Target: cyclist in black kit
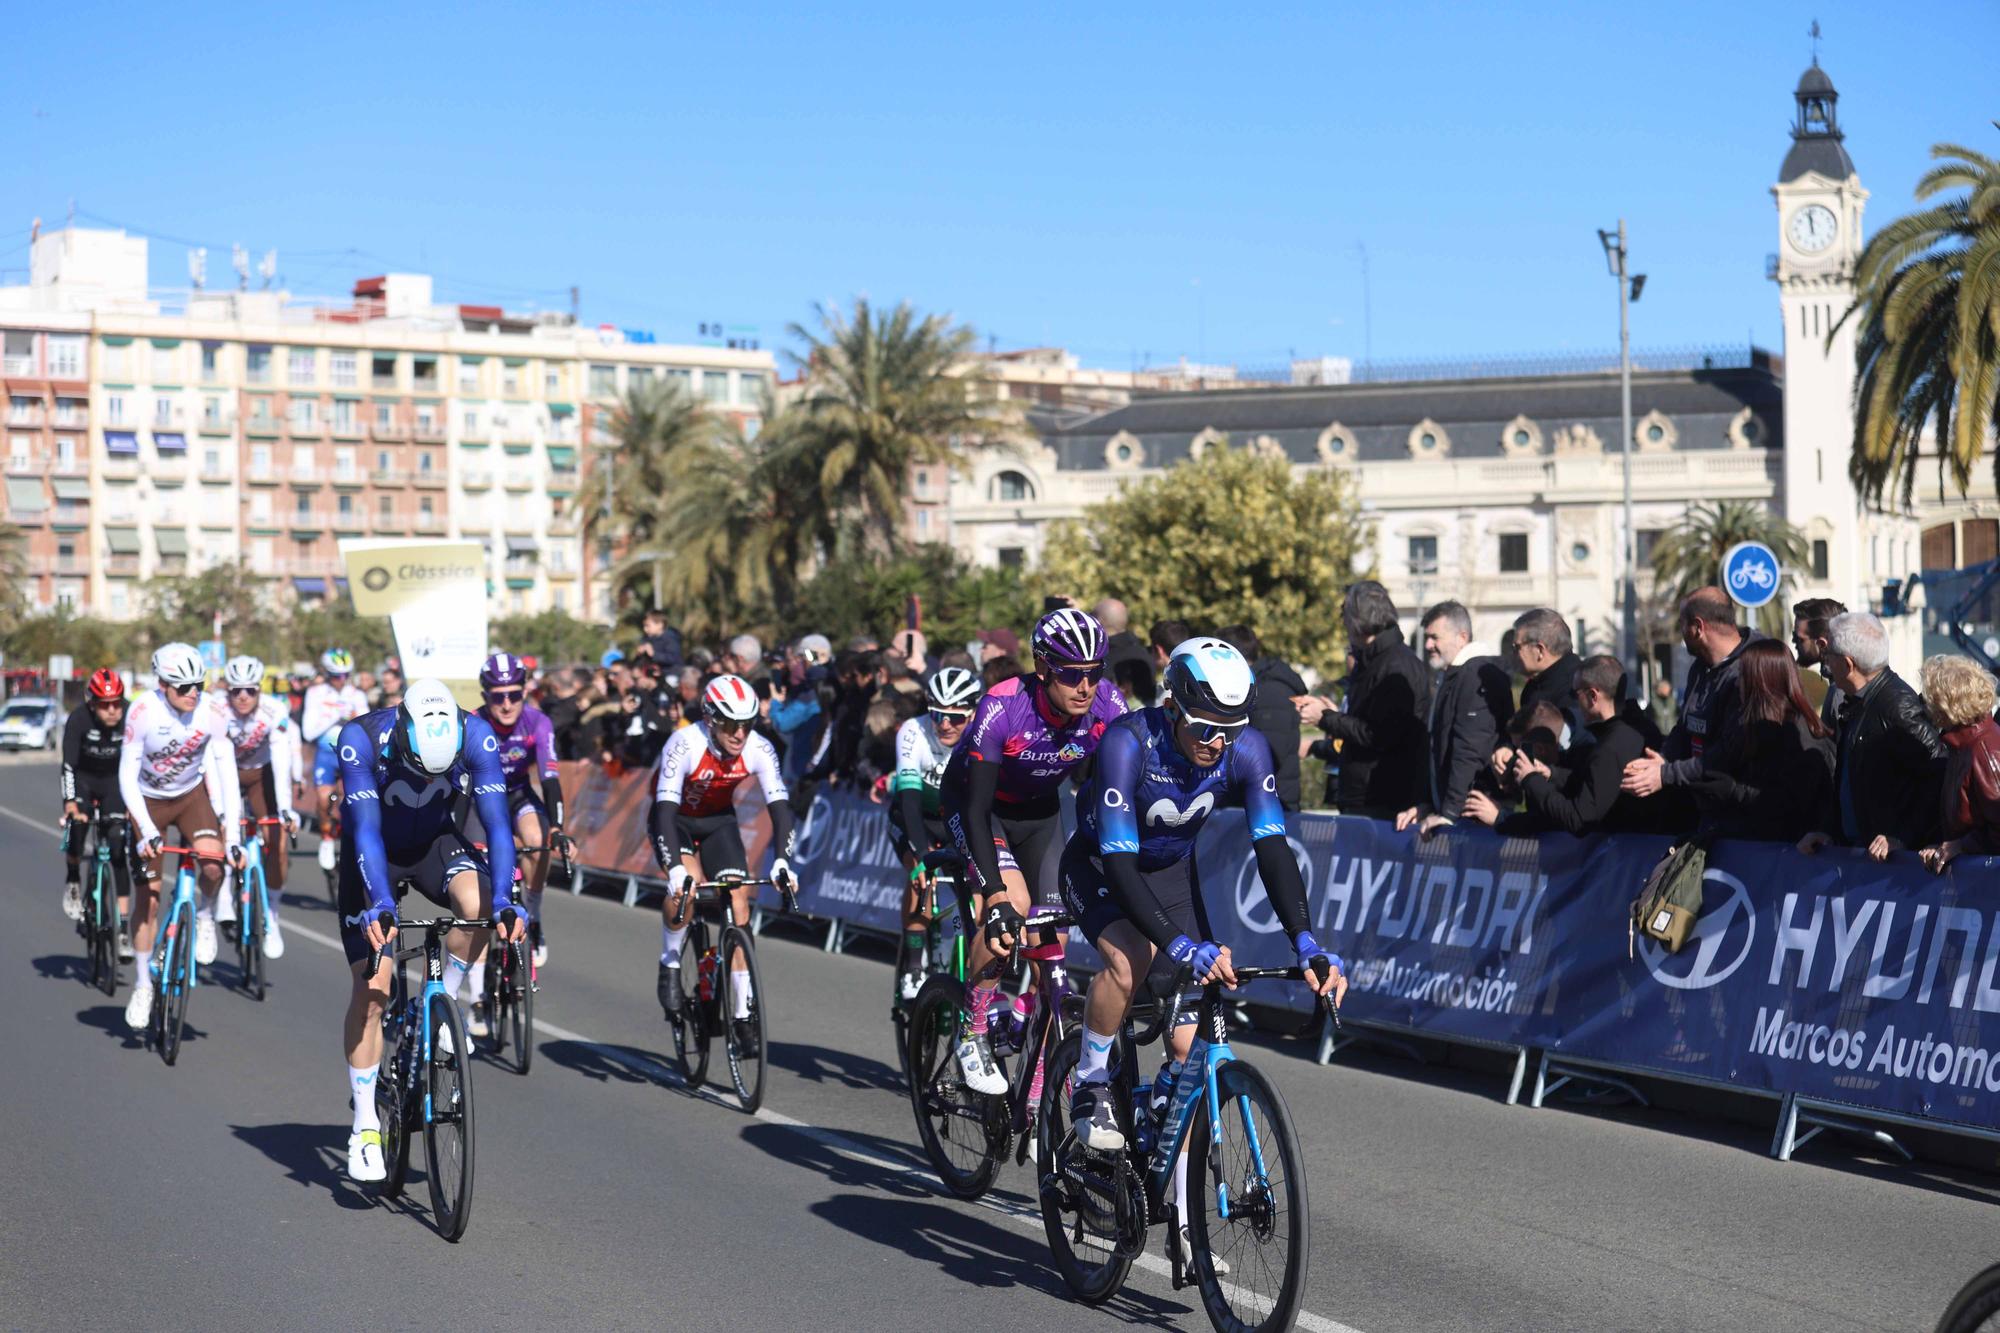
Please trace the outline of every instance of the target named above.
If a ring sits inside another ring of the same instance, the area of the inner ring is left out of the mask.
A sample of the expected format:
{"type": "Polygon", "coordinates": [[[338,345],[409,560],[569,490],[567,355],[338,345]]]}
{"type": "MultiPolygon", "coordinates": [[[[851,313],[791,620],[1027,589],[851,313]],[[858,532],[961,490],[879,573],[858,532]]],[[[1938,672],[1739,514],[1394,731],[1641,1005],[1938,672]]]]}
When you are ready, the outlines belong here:
{"type": "MultiPolygon", "coordinates": [[[[118,769],[127,704],[123,680],[113,669],[104,668],[91,675],[86,700],[67,719],[63,740],[61,782],[64,812],[70,821],[64,846],[66,865],[62,908],[69,920],[81,920],[80,859],[86,828],[99,814],[123,814],[126,809],[119,786],[118,769]]],[[[129,920],[131,842],[127,825],[126,845],[115,852],[112,863],[122,920],[129,920]]],[[[131,958],[130,945],[120,938],[120,958],[131,958]]]]}

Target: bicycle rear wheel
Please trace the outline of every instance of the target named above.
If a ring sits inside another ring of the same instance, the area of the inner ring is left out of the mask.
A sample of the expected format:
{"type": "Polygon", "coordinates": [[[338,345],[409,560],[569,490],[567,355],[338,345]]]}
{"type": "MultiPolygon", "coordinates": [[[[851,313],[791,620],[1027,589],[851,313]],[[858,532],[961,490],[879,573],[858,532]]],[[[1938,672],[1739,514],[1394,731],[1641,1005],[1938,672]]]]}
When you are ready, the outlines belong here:
{"type": "Polygon", "coordinates": [[[2000,1265],[1994,1265],[1974,1276],[1954,1297],[1936,1327],[1936,1333],[1982,1333],[2000,1326],[2000,1265]]]}
{"type": "Polygon", "coordinates": [[[247,895],[238,934],[239,959],[242,981],[246,990],[259,1002],[264,1001],[266,988],[264,971],[263,942],[267,926],[261,870],[251,869],[243,873],[256,876],[247,895]]]}
{"type": "Polygon", "coordinates": [[[508,984],[509,970],[509,948],[495,940],[489,947],[484,965],[486,1002],[489,1012],[489,1033],[485,1044],[488,1055],[496,1057],[506,1048],[512,999],[508,984]]]}
{"type": "Polygon", "coordinates": [[[186,1014],[193,982],[194,909],[192,903],[182,902],[168,926],[156,1006],[161,1015],[160,1047],[163,1060],[169,1066],[176,1064],[182,1038],[186,1014]]]}
{"type": "Polygon", "coordinates": [[[456,1243],[467,1229],[474,1179],[473,1104],[471,1092],[469,1042],[458,1007],[447,995],[433,994],[428,1000],[432,1041],[431,1057],[424,1072],[423,1093],[427,1102],[424,1129],[429,1190],[436,1224],[443,1238],[456,1243]],[[442,1035],[448,1031],[450,1050],[445,1050],[442,1035]]]}
{"type": "Polygon", "coordinates": [[[390,999],[384,1015],[385,1047],[374,1090],[386,1172],[385,1179],[374,1187],[376,1194],[391,1200],[401,1195],[407,1178],[411,1126],[419,1117],[411,1068],[414,1055],[414,1012],[408,1012],[403,970],[400,962],[393,966],[390,999]],[[403,1016],[402,1031],[396,1039],[390,1040],[398,1016],[403,1016]]]}
{"type": "Polygon", "coordinates": [[[755,1112],[761,1104],[765,1084],[766,1014],[766,994],[749,932],[732,925],[722,931],[717,959],[719,1006],[726,1055],[733,1083],[745,1111],[755,1112]],[[732,966],[739,956],[745,969],[749,993],[746,1018],[737,1019],[740,983],[732,966]]]}
{"type": "Polygon", "coordinates": [[[1212,1324],[1220,1331],[1291,1329],[1299,1311],[1310,1253],[1307,1186],[1296,1134],[1282,1095],[1253,1067],[1231,1060],[1216,1074],[1221,1120],[1219,1141],[1212,1132],[1206,1098],[1201,1098],[1192,1129],[1188,1176],[1189,1224],[1193,1251],[1188,1260],[1212,1324]],[[1215,1256],[1228,1262],[1230,1278],[1221,1281],[1214,1272],[1215,1256]],[[1218,1179],[1227,1204],[1228,1217],[1218,1207],[1218,1179]]]}
{"type": "Polygon", "coordinates": [[[695,928],[683,940],[681,966],[676,972],[682,988],[682,1003],[673,1030],[677,1062],[682,1076],[691,1089],[700,1087],[705,1079],[710,1056],[709,1002],[705,1003],[699,993],[700,960],[705,946],[705,929],[695,928]]]}
{"type": "Polygon", "coordinates": [[[103,864],[92,860],[92,887],[84,903],[93,984],[107,996],[115,993],[118,978],[117,937],[118,932],[116,901],[107,882],[110,874],[103,864]]]}
{"type": "Polygon", "coordinates": [[[945,1187],[960,1198],[977,1199],[991,1188],[1008,1145],[1008,1113],[1004,1096],[988,1097],[964,1086],[954,1053],[964,985],[950,975],[937,975],[926,983],[910,1009],[909,1044],[906,1058],[912,1106],[924,1151],[945,1187]]]}
{"type": "MultiPolygon", "coordinates": [[[[1086,1304],[1101,1304],[1121,1289],[1134,1257],[1119,1246],[1117,1208],[1075,1178],[1066,1178],[1072,1155],[1086,1151],[1076,1144],[1069,1122],[1069,1103],[1081,1050],[1081,1031],[1072,1031],[1047,1056],[1042,1099],[1036,1119],[1038,1166],[1044,1174],[1040,1189],[1040,1209],[1055,1265],[1072,1295],[1086,1304]]],[[[1089,1161],[1079,1161],[1076,1175],[1099,1179],[1104,1158],[1094,1153],[1089,1161]]],[[[1129,1115],[1120,1115],[1129,1142],[1132,1131],[1129,1115]]],[[[1128,1189],[1137,1181],[1128,1169],[1121,1178],[1128,1189]]],[[[1142,1196],[1136,1200],[1140,1220],[1144,1217],[1142,1196]]],[[[1114,1078],[1114,1086],[1122,1091],[1125,1081],[1114,1078]]],[[[1114,1168],[1111,1179],[1121,1179],[1114,1168]]]]}
{"type": "Polygon", "coordinates": [[[515,1046],[517,1072],[524,1076],[529,1072],[533,1058],[533,1022],[534,1000],[533,970],[529,943],[525,939],[508,946],[512,960],[510,984],[513,990],[510,1009],[513,1024],[512,1037],[515,1046]]]}

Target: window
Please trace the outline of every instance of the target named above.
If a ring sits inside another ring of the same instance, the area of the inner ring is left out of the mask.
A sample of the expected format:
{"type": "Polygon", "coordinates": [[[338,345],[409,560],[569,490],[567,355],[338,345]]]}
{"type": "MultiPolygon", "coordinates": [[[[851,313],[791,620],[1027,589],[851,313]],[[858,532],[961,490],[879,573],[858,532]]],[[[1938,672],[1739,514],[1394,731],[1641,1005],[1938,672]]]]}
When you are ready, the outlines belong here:
{"type": "Polygon", "coordinates": [[[288,383],[299,385],[309,385],[315,381],[317,374],[317,349],[309,348],[293,348],[289,350],[287,375],[288,383]]]}
{"type": "Polygon", "coordinates": [[[273,424],[272,407],[272,401],[265,397],[257,397],[252,400],[251,409],[251,421],[253,426],[269,427],[273,424]]]}
{"type": "Polygon", "coordinates": [[[177,378],[177,348],[162,346],[155,344],[152,349],[152,378],[157,382],[174,382],[177,378]]]}
{"type": "Polygon", "coordinates": [[[915,519],[915,528],[919,535],[928,535],[931,528],[931,511],[927,509],[921,509],[916,512],[915,519]]]}
{"type": "Polygon", "coordinates": [[[251,383],[270,383],[272,375],[271,365],[272,357],[272,348],[267,345],[251,345],[246,348],[246,380],[251,383]]]}
{"type": "Polygon", "coordinates": [[[1635,564],[1640,568],[1650,568],[1653,554],[1658,542],[1666,535],[1662,529],[1638,529],[1635,533],[1635,564]]]}
{"type": "Polygon", "coordinates": [[[79,336],[48,335],[47,348],[49,364],[49,376],[54,379],[79,380],[83,378],[83,339],[79,336]]]}
{"type": "Polygon", "coordinates": [[[560,374],[556,368],[550,367],[545,371],[544,382],[546,395],[552,397],[560,393],[560,374]]]}
{"type": "Polygon", "coordinates": [[[520,367],[514,364],[503,363],[502,378],[502,386],[503,394],[511,397],[520,394],[520,367]]]}
{"type": "Polygon", "coordinates": [[[566,613],[568,609],[567,589],[559,587],[553,590],[553,604],[556,611],[566,613]]]}
{"type": "Polygon", "coordinates": [[[428,495],[419,499],[418,521],[427,524],[434,519],[434,506],[433,501],[428,495]]]}
{"type": "Polygon", "coordinates": [[[76,440],[65,436],[57,439],[56,443],[57,465],[59,470],[67,472],[75,470],[77,466],[76,455],[76,440]]]}
{"type": "Polygon", "coordinates": [[[436,357],[414,357],[412,363],[414,387],[420,391],[435,392],[438,386],[438,363],[436,357]]]}
{"type": "Polygon", "coordinates": [[[9,406],[9,421],[14,424],[30,425],[41,423],[41,400],[37,397],[22,395],[11,395],[9,406]]]}
{"type": "Polygon", "coordinates": [[[428,434],[433,433],[436,428],[436,412],[431,406],[422,406],[417,409],[416,416],[416,427],[419,433],[428,434]]]}
{"type": "Polygon", "coordinates": [[[616,396],[616,368],[610,365],[594,364],[589,367],[588,391],[592,398],[608,398],[616,396]]]}
{"type": "Polygon", "coordinates": [[[344,479],[352,479],[357,477],[355,451],[351,448],[337,448],[335,452],[335,476],[344,479]]]}
{"type": "Polygon", "coordinates": [[[311,493],[300,490],[295,496],[295,513],[300,520],[309,520],[311,513],[311,493]]]}
{"type": "Polygon", "coordinates": [[[461,358],[459,365],[459,375],[458,379],[460,392],[475,393],[479,391],[481,363],[477,358],[461,358]]]}
{"type": "Polygon", "coordinates": [[[155,398],[153,417],[153,425],[162,427],[172,425],[174,421],[174,402],[171,397],[161,396],[155,398]]]}
{"type": "Polygon", "coordinates": [[[9,438],[9,457],[11,465],[20,466],[27,463],[32,453],[32,436],[15,435],[9,438]]]}
{"type": "Polygon", "coordinates": [[[377,472],[387,472],[390,467],[390,453],[386,450],[378,450],[376,454],[375,465],[377,472]]]}
{"type": "Polygon", "coordinates": [[[4,372],[10,376],[28,376],[34,374],[34,334],[24,331],[7,331],[4,336],[4,372]]]}
{"type": "Polygon", "coordinates": [[[1024,474],[1012,470],[999,473],[993,480],[991,487],[992,498],[1000,503],[1032,501],[1035,497],[1032,484],[1024,474]]]}
{"type": "Polygon", "coordinates": [[[1825,580],[1829,578],[1829,543],[1823,539],[1815,539],[1811,546],[1811,561],[1812,577],[1817,580],[1825,580]]]}
{"type": "MultiPolygon", "coordinates": [[[[221,449],[210,447],[204,450],[203,465],[203,470],[206,475],[215,476],[222,475],[223,469],[221,449]]],[[[218,491],[214,493],[220,497],[226,498],[226,493],[218,491]]]]}
{"type": "Polygon", "coordinates": [[[385,494],[378,496],[378,517],[385,522],[393,519],[394,502],[391,496],[385,494]]]}
{"type": "Polygon", "coordinates": [[[1019,570],[1024,566],[1025,551],[1022,547],[1003,547],[996,551],[997,561],[1000,567],[1019,570]]]}
{"type": "Polygon", "coordinates": [[[121,380],[126,379],[130,373],[130,359],[128,347],[123,344],[107,344],[103,348],[103,373],[109,378],[121,380]]]}
{"type": "Polygon", "coordinates": [[[420,476],[430,476],[433,471],[433,454],[427,450],[417,453],[417,470],[420,476]]]}
{"type": "Polygon", "coordinates": [[[1408,571],[1411,575],[1435,575],[1438,570],[1438,539],[1435,535],[1410,536],[1407,543],[1408,571]]]}
{"type": "Polygon", "coordinates": [[[473,436],[479,433],[479,412],[475,409],[466,409],[462,415],[462,433],[466,436],[473,436]]]}
{"type": "Polygon", "coordinates": [[[125,421],[125,401],[122,394],[109,394],[106,398],[106,417],[107,423],[114,426],[123,425],[125,421]]]}
{"type": "Polygon", "coordinates": [[[726,371],[706,370],[702,376],[702,389],[704,398],[709,402],[722,403],[728,401],[728,380],[726,371]]]}
{"type": "Polygon", "coordinates": [[[351,349],[335,349],[330,354],[330,381],[336,387],[352,388],[358,385],[358,353],[351,349]]]}
{"type": "Polygon", "coordinates": [[[397,358],[394,353],[373,355],[371,359],[371,374],[373,386],[377,388],[395,388],[397,383],[397,358]]]}
{"type": "Polygon", "coordinates": [[[357,404],[355,400],[347,399],[336,399],[333,405],[333,428],[338,431],[351,432],[357,428],[357,404]]]}
{"type": "Polygon", "coordinates": [[[272,472],[272,464],[271,451],[269,445],[255,445],[251,451],[251,472],[254,477],[269,477],[272,472]]]}
{"type": "Polygon", "coordinates": [[[221,344],[213,342],[203,342],[201,350],[201,378],[206,382],[211,382],[220,378],[220,358],[221,344]]]}
{"type": "Polygon", "coordinates": [[[80,427],[85,424],[88,404],[86,399],[70,397],[58,397],[56,401],[55,422],[57,426],[75,426],[80,427]]]}
{"type": "Polygon", "coordinates": [[[347,493],[343,493],[338,496],[336,501],[338,517],[344,521],[351,521],[354,515],[353,495],[347,493]]]}
{"type": "Polygon", "coordinates": [[[754,407],[758,402],[764,385],[764,377],[760,374],[749,372],[740,372],[738,378],[738,403],[754,407]]]}
{"type": "Polygon", "coordinates": [[[628,392],[632,394],[641,394],[651,389],[654,379],[654,370],[649,367],[629,367],[627,373],[628,392]]]}
{"type": "Polygon", "coordinates": [[[1529,539],[1527,533],[1502,533],[1498,535],[1499,555],[1499,571],[1503,574],[1523,574],[1529,571],[1529,539]]]}
{"type": "Polygon", "coordinates": [[[124,583],[116,582],[111,585],[110,592],[111,609],[114,616],[121,616],[126,613],[129,603],[129,597],[124,583]]]}
{"type": "Polygon", "coordinates": [[[210,426],[220,425],[223,419],[222,412],[222,401],[219,397],[209,396],[204,399],[203,406],[203,424],[210,426]]]}
{"type": "Polygon", "coordinates": [[[312,430],[317,420],[317,405],[316,400],[295,398],[289,404],[289,414],[292,429],[303,432],[312,430]]]}
{"type": "Polygon", "coordinates": [[[388,404],[375,404],[374,409],[374,426],[379,430],[387,431],[392,427],[393,419],[393,407],[388,404]]]}
{"type": "Polygon", "coordinates": [[[680,368],[667,368],[663,370],[663,379],[669,383],[676,384],[683,389],[692,392],[692,371],[680,368]]]}

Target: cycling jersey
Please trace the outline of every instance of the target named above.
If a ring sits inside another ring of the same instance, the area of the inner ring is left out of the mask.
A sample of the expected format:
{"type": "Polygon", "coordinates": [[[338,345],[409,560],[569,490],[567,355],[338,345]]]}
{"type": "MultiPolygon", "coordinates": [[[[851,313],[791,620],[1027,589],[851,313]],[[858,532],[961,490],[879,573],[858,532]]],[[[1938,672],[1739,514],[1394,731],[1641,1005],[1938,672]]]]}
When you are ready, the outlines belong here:
{"type": "Polygon", "coordinates": [[[920,792],[922,815],[933,816],[939,812],[941,783],[950,752],[938,737],[935,722],[928,712],[904,721],[896,735],[896,768],[889,786],[891,796],[904,791],[920,792]]]}
{"type": "Polygon", "coordinates": [[[141,695],[128,709],[121,749],[119,780],[125,803],[138,827],[141,842],[160,834],[146,802],[168,802],[187,795],[206,781],[212,797],[218,795],[225,840],[232,847],[239,841],[240,797],[233,751],[226,739],[226,723],[213,699],[202,695],[186,713],[173,708],[157,689],[141,695]]]}
{"type": "Polygon", "coordinates": [[[952,751],[941,786],[947,794],[962,794],[973,763],[994,762],[1000,770],[993,798],[1000,808],[1041,805],[1053,811],[1061,781],[1094,752],[1108,724],[1126,712],[1125,698],[1108,679],[1100,682],[1088,713],[1073,721],[1051,717],[1038,676],[1021,676],[997,683],[981,698],[964,735],[952,751]]]}
{"type": "Polygon", "coordinates": [[[317,683],[308,688],[305,694],[299,731],[307,743],[330,741],[339,732],[342,725],[368,712],[368,702],[362,691],[350,684],[337,689],[328,683],[317,683]]]}
{"type": "Polygon", "coordinates": [[[683,815],[697,818],[725,812],[733,806],[735,789],[754,774],[761,786],[768,804],[789,801],[774,748],[766,738],[754,731],[747,734],[742,752],[732,760],[719,756],[710,740],[708,724],[704,722],[674,732],[661,755],[656,788],[656,801],[675,803],[683,815]]]}
{"type": "Polygon", "coordinates": [[[247,716],[239,715],[223,695],[212,696],[224,719],[227,736],[234,746],[236,767],[241,775],[270,768],[281,815],[291,809],[291,787],[296,752],[293,734],[294,728],[288,710],[276,699],[260,698],[257,707],[247,716]]]}
{"type": "Polygon", "coordinates": [[[447,773],[434,778],[392,751],[391,741],[401,708],[374,711],[346,724],[339,733],[339,760],[345,812],[341,836],[341,856],[358,870],[367,905],[359,920],[343,925],[359,927],[368,915],[394,911],[392,866],[416,865],[446,835],[456,836],[454,810],[459,781],[465,779],[489,843],[487,857],[495,913],[511,904],[515,856],[496,738],[485,720],[475,715],[464,715],[460,756],[447,773]]]}
{"type": "Polygon", "coordinates": [[[498,756],[507,786],[510,814],[516,819],[523,810],[531,810],[559,827],[563,821],[563,804],[553,725],[548,716],[532,705],[524,705],[520,716],[510,729],[493,718],[488,706],[477,712],[492,727],[499,744],[498,756]],[[535,794],[538,782],[540,795],[535,794]]]}
{"type": "Polygon", "coordinates": [[[102,724],[97,717],[92,703],[86,702],[73,711],[66,722],[63,741],[61,775],[62,798],[66,801],[77,799],[79,775],[95,778],[116,777],[121,756],[124,719],[110,725],[102,724]]]}
{"type": "Polygon", "coordinates": [[[1095,772],[1077,801],[1078,828],[1094,841],[1099,853],[1133,852],[1141,870],[1152,870],[1188,858],[1206,818],[1222,805],[1242,805],[1247,810],[1251,840],[1287,834],[1286,818],[1276,793],[1275,766],[1269,744],[1261,733],[1245,727],[1214,766],[1199,769],[1175,744],[1173,719],[1166,708],[1154,706],[1112,723],[1099,747],[1095,772]]]}

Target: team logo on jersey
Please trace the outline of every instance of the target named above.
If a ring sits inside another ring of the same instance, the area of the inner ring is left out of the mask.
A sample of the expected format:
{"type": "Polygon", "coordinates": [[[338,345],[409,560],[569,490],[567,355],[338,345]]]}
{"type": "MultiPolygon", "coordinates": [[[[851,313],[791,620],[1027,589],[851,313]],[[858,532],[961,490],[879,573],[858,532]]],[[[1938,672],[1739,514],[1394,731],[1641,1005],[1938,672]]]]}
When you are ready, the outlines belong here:
{"type": "Polygon", "coordinates": [[[432,804],[439,794],[448,790],[448,784],[441,779],[433,779],[420,787],[404,778],[398,776],[381,795],[385,805],[421,809],[432,804]]]}
{"type": "Polygon", "coordinates": [[[1149,825],[1163,825],[1178,827],[1192,821],[1205,818],[1214,808],[1214,797],[1212,792],[1204,791],[1193,800],[1185,810],[1181,809],[1169,798],[1162,798],[1154,802],[1147,810],[1147,821],[1149,825]]]}
{"type": "Polygon", "coordinates": [[[1107,787],[1104,793],[1103,800],[1104,807],[1112,809],[1125,808],[1127,803],[1123,792],[1115,788],[1107,787]]]}
{"type": "Polygon", "coordinates": [[[1087,752],[1079,742],[1069,741],[1056,754],[1057,760],[1063,763],[1072,764],[1080,761],[1086,756],[1087,752]]]}

